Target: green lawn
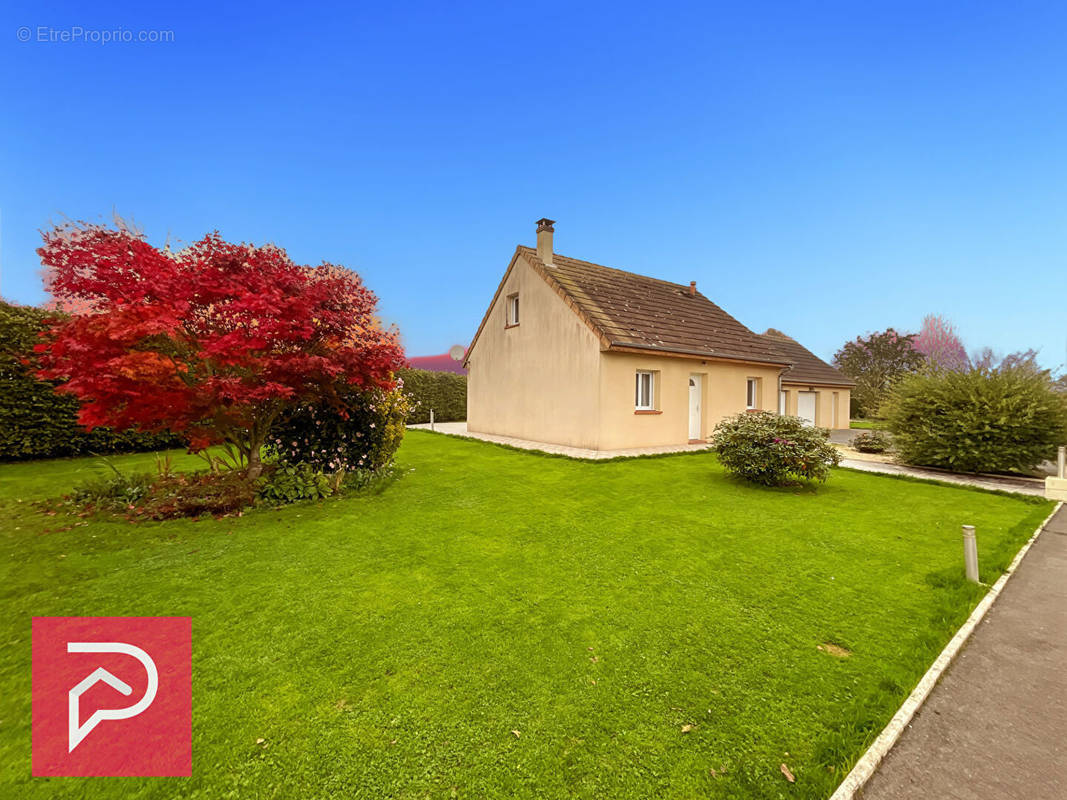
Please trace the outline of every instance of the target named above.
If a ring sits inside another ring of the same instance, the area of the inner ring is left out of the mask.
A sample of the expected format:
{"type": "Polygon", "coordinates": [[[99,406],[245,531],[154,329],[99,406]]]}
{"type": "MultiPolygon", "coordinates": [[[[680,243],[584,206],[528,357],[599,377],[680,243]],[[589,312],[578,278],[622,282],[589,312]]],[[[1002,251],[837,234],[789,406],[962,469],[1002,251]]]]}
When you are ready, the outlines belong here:
{"type": "Polygon", "coordinates": [[[850,429],[866,429],[882,431],[888,430],[888,424],[886,420],[869,418],[858,418],[850,420],[850,429]]]}
{"type": "MultiPolygon", "coordinates": [[[[0,662],[0,796],[26,798],[135,796],[139,798],[706,797],[826,797],[895,710],[980,597],[981,590],[963,582],[959,524],[977,524],[984,580],[992,582],[1052,507],[1050,503],[840,470],[819,491],[758,489],[727,479],[711,453],[600,463],[551,458],[419,431],[409,433],[398,458],[404,476],[378,494],[248,513],[240,518],[133,525],[100,521],[66,530],[77,518],[42,516],[27,501],[62,493],[94,467],[91,459],[0,466],[2,642],[0,662]],[[34,615],[190,615],[193,620],[193,778],[30,779],[30,617],[34,615]],[[816,648],[829,641],[853,651],[842,660],[816,648]],[[797,777],[791,786],[779,770],[784,761],[797,777]]],[[[113,459],[125,467],[152,468],[149,455],[113,459]]]]}

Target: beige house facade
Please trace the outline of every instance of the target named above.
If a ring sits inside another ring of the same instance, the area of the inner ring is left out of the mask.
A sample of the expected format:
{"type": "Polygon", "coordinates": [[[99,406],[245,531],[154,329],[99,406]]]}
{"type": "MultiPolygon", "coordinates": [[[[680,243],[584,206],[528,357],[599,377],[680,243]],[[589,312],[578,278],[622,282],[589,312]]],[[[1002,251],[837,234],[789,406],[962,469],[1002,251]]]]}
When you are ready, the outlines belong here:
{"type": "Polygon", "coordinates": [[[801,367],[782,333],[754,334],[696,290],[695,284],[680,285],[559,255],[553,252],[553,221],[538,221],[536,248],[517,247],[467,352],[468,384],[467,426],[470,431],[598,450],[611,450],[703,442],[722,418],[750,409],[797,414],[816,404],[811,423],[826,427],[848,428],[850,383],[834,369],[800,347],[829,372],[819,372],[820,383],[807,382],[815,373],[801,367]]]}

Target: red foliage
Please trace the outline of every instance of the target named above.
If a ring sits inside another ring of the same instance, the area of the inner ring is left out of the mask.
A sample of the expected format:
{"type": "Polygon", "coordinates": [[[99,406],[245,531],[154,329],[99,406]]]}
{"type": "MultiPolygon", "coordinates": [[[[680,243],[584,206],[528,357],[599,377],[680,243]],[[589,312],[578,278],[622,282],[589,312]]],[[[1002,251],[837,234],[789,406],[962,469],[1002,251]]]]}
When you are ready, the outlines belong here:
{"type": "Polygon", "coordinates": [[[42,378],[62,380],[60,389],[81,399],[80,422],[88,428],[99,426],[148,431],[169,430],[187,435],[194,451],[219,442],[232,442],[249,460],[250,472],[259,472],[259,449],[277,416],[292,404],[312,402],[337,403],[338,387],[392,388],[392,372],[405,363],[396,330],[383,331],[375,316],[376,298],[354,272],[327,263],[315,268],[293,263],[281,247],[226,243],[216,232],[177,253],[155,248],[139,233],[96,225],[66,225],[44,234],[44,245],[37,250],[50,276],[49,287],[59,308],[79,310],[69,317],[56,317],[39,351],[42,378]]]}

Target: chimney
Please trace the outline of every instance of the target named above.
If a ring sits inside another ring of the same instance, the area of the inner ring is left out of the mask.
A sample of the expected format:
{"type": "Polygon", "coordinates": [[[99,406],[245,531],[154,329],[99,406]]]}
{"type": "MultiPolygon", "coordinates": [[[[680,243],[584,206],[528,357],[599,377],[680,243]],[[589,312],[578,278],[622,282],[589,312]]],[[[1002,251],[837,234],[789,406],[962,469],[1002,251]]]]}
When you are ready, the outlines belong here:
{"type": "Polygon", "coordinates": [[[690,281],[689,292],[689,296],[696,296],[696,281],[690,281]]]}
{"type": "Polygon", "coordinates": [[[553,226],[555,221],[545,218],[541,218],[537,223],[537,242],[536,249],[538,258],[546,265],[552,265],[553,255],[553,236],[554,230],[553,226]]]}

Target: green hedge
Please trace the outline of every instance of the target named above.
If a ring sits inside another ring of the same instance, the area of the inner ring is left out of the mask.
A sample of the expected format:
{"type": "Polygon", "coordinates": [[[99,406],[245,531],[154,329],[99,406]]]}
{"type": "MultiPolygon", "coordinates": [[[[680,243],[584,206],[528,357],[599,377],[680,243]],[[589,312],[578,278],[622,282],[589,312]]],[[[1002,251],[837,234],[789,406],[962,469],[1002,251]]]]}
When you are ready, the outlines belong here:
{"type": "Polygon", "coordinates": [[[1046,459],[1054,459],[1057,446],[1067,443],[1067,398],[1054,390],[1048,374],[1025,366],[997,370],[976,368],[966,372],[926,371],[905,377],[895,388],[887,404],[888,420],[898,455],[905,463],[943,468],[958,472],[1028,472],[1046,459]]]}
{"type": "Polygon", "coordinates": [[[412,397],[414,406],[408,417],[408,424],[429,422],[430,409],[434,410],[436,422],[466,421],[467,376],[444,372],[439,372],[417,369],[401,369],[396,375],[404,381],[404,393],[412,397]]]}
{"type": "Polygon", "coordinates": [[[118,433],[102,427],[88,433],[77,424],[78,401],[72,396],[56,394],[51,383],[36,380],[32,368],[22,361],[32,356],[34,345],[38,343],[46,313],[37,308],[17,306],[0,301],[0,461],[99,453],[149,450],[185,446],[178,436],[144,434],[132,432],[118,433]]]}

